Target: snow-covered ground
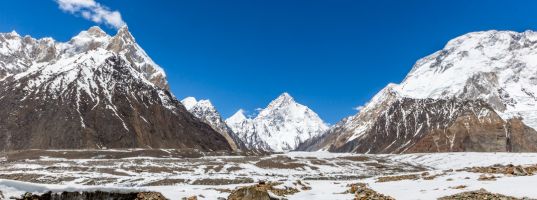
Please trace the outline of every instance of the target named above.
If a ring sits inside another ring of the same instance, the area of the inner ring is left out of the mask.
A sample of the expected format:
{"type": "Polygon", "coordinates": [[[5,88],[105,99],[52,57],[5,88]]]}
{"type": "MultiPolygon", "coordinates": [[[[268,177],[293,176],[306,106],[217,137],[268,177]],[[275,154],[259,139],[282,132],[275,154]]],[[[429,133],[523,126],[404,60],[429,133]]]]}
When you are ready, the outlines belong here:
{"type": "Polygon", "coordinates": [[[35,193],[71,191],[157,191],[171,199],[180,199],[184,197],[196,196],[200,199],[216,199],[220,197],[226,198],[230,191],[238,187],[252,185],[259,181],[272,181],[283,182],[279,187],[296,187],[301,192],[285,197],[290,200],[337,199],[352,199],[354,195],[344,192],[349,189],[348,184],[355,183],[366,183],[375,191],[399,199],[433,199],[466,191],[471,191],[483,188],[491,192],[518,197],[537,198],[537,190],[532,189],[537,181],[537,176],[517,176],[497,175],[496,181],[478,181],[480,174],[456,170],[468,167],[514,164],[512,165],[537,165],[537,153],[448,153],[426,154],[382,155],[341,154],[322,152],[294,152],[264,156],[207,156],[195,158],[165,157],[144,157],[140,156],[105,159],[107,155],[81,159],[69,158],[70,152],[54,152],[54,156],[48,155],[35,159],[22,157],[16,158],[0,158],[0,189],[6,198],[29,192],[35,193]],[[432,175],[440,175],[430,180],[423,179],[377,182],[379,177],[406,174],[420,174],[426,171],[432,175]],[[302,189],[293,184],[299,180],[308,185],[312,190],[302,189]],[[457,185],[466,187],[461,189],[456,189],[457,185]]]}

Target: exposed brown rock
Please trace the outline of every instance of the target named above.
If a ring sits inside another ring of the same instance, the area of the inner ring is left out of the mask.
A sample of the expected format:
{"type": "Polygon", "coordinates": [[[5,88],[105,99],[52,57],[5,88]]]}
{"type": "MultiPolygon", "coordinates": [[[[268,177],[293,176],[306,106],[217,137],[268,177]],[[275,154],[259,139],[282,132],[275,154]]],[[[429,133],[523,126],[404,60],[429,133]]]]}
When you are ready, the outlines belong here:
{"type": "Polygon", "coordinates": [[[483,167],[473,167],[462,169],[462,171],[477,173],[497,174],[501,174],[513,176],[529,176],[534,175],[537,171],[537,165],[522,166],[518,165],[519,166],[509,165],[493,165],[495,166],[483,167]]]}
{"type": "Polygon", "coordinates": [[[239,184],[250,183],[254,183],[254,180],[250,178],[236,178],[234,179],[198,179],[193,182],[192,181],[192,185],[224,185],[239,184]]]}
{"type": "Polygon", "coordinates": [[[190,196],[192,197],[187,197],[181,198],[184,200],[197,200],[198,199],[197,196],[190,196]]]}
{"type": "Polygon", "coordinates": [[[255,164],[257,167],[264,168],[289,169],[291,169],[302,168],[306,166],[306,164],[296,162],[296,161],[288,157],[284,156],[278,156],[276,157],[263,160],[260,161],[255,164]]]}
{"type": "Polygon", "coordinates": [[[481,181],[495,181],[497,177],[493,175],[489,175],[483,174],[479,176],[478,180],[481,181]]]}
{"type": "Polygon", "coordinates": [[[377,182],[389,182],[393,181],[408,180],[416,180],[420,178],[421,177],[417,174],[411,174],[407,175],[403,175],[393,176],[389,176],[379,177],[377,180],[377,182]]]}
{"type": "Polygon", "coordinates": [[[351,188],[347,191],[350,192],[348,193],[355,194],[355,200],[395,200],[394,198],[381,194],[371,189],[366,185],[368,184],[361,183],[357,183],[355,184],[351,184],[346,187],[350,187],[351,188]]]}
{"type": "Polygon", "coordinates": [[[465,192],[449,196],[439,198],[439,200],[467,200],[472,199],[491,200],[519,200],[519,198],[497,194],[491,193],[483,189],[477,191],[465,192]]]}
{"type": "Polygon", "coordinates": [[[453,189],[463,189],[468,187],[465,185],[457,185],[459,186],[450,187],[453,189]]]}
{"type": "Polygon", "coordinates": [[[284,197],[285,196],[294,194],[300,191],[295,188],[290,188],[286,187],[283,189],[275,188],[274,186],[281,184],[272,182],[266,183],[262,182],[258,184],[253,186],[242,187],[234,191],[228,196],[228,200],[278,200],[278,198],[271,197],[269,194],[269,191],[275,195],[284,197]]]}

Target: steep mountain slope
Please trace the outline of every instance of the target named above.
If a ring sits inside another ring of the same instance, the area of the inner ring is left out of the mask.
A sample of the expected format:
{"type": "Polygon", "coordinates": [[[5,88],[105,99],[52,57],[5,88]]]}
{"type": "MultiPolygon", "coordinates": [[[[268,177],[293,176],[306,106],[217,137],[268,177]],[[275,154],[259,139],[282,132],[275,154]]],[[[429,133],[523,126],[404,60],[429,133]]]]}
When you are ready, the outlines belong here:
{"type": "Polygon", "coordinates": [[[248,147],[252,149],[259,149],[269,151],[286,151],[295,149],[300,143],[308,139],[319,135],[328,129],[327,125],[321,120],[317,114],[307,107],[297,103],[288,93],[284,93],[274,100],[253,119],[247,118],[241,110],[231,117],[226,120],[226,122],[243,142],[248,147]]]}
{"type": "Polygon", "coordinates": [[[537,141],[537,120],[536,111],[537,99],[535,95],[537,91],[537,33],[530,31],[520,33],[505,31],[485,31],[466,34],[450,41],[444,49],[418,61],[402,83],[398,85],[390,84],[372,99],[356,116],[331,130],[321,137],[309,141],[300,146],[301,150],[320,150],[380,153],[447,151],[536,151],[537,141]]]}
{"type": "Polygon", "coordinates": [[[233,150],[245,149],[245,145],[240,141],[232,130],[227,125],[222,118],[220,114],[209,100],[197,100],[193,97],[187,97],[181,101],[187,110],[195,116],[211,126],[215,130],[225,137],[228,142],[233,150]]]}
{"type": "Polygon", "coordinates": [[[205,150],[226,150],[230,148],[224,137],[189,113],[169,91],[164,72],[147,55],[136,43],[126,27],[121,29],[112,38],[96,26],[84,31],[66,43],[57,42],[50,38],[37,40],[28,36],[24,38],[12,33],[0,34],[0,71],[3,75],[0,79],[0,143],[1,150],[14,150],[35,148],[42,149],[87,148],[199,148],[205,150]]]}

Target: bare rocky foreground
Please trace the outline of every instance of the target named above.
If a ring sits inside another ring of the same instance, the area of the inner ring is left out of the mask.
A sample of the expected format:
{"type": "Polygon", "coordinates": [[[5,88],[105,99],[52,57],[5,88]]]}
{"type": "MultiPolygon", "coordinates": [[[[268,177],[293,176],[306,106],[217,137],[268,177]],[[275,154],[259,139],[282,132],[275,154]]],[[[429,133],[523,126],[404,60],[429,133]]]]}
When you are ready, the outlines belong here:
{"type": "Polygon", "coordinates": [[[126,199],[145,199],[133,196],[142,192],[154,192],[168,199],[300,199],[433,199],[442,197],[456,199],[453,195],[472,195],[471,191],[479,191],[483,188],[498,196],[504,195],[514,198],[532,197],[537,199],[537,192],[529,189],[536,180],[537,154],[476,153],[422,154],[390,155],[339,154],[321,152],[294,152],[283,154],[263,154],[250,152],[240,153],[216,152],[202,152],[195,150],[137,150],[86,150],[76,151],[34,150],[13,152],[0,155],[0,199],[14,197],[22,199],[34,199],[43,194],[60,199],[62,192],[76,192],[77,196],[92,195],[97,191],[113,194],[124,194],[126,199]],[[509,191],[505,191],[505,184],[520,186],[509,191]],[[415,190],[416,195],[411,197],[406,194],[415,190]],[[524,184],[529,184],[527,191],[524,191],[524,184]]]}

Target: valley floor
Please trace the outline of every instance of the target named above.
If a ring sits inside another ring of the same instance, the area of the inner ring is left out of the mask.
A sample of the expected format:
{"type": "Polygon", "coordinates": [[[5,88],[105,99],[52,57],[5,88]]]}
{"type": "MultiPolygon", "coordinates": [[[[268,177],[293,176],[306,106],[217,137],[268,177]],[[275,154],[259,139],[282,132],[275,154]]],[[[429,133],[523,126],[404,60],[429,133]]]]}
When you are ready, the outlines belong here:
{"type": "Polygon", "coordinates": [[[254,185],[260,181],[276,183],[275,188],[291,190],[285,197],[290,200],[297,199],[353,199],[355,194],[349,193],[352,184],[363,183],[376,192],[398,199],[434,199],[463,192],[484,189],[491,192],[520,198],[524,197],[537,198],[537,192],[534,188],[537,181],[537,153],[447,153],[425,154],[385,155],[342,154],[322,152],[293,152],[282,154],[262,155],[240,155],[206,154],[199,152],[180,152],[176,150],[89,150],[87,151],[30,151],[13,153],[0,157],[0,190],[5,198],[18,197],[26,192],[35,193],[73,191],[153,191],[160,192],[169,199],[178,199],[195,196],[199,199],[210,199],[227,198],[231,191],[239,187],[254,185]]]}

